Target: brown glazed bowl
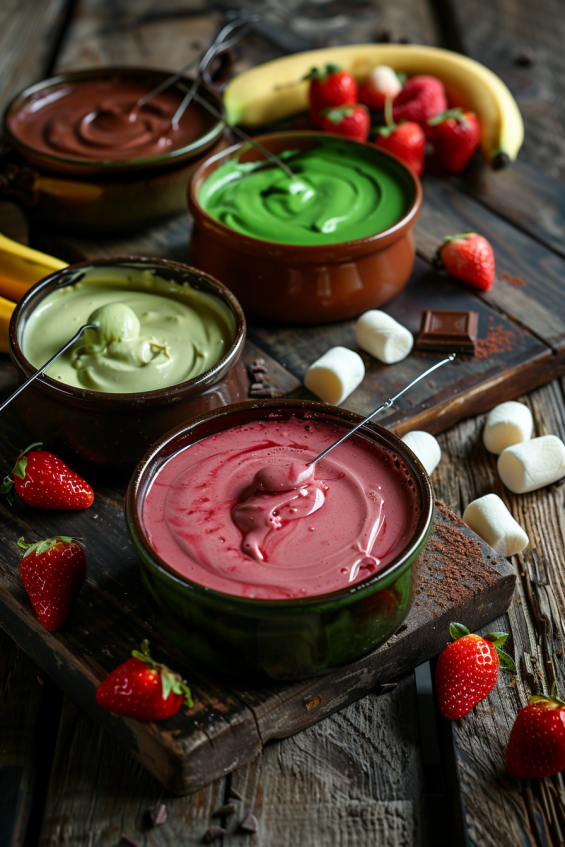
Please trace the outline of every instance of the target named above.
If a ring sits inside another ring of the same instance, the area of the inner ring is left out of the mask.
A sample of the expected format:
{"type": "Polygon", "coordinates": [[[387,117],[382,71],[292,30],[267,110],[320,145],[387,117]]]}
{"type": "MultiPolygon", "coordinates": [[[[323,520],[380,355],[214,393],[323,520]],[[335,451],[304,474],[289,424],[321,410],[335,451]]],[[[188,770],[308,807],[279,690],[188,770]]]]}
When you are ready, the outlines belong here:
{"type": "MultiPolygon", "coordinates": [[[[192,264],[223,280],[236,295],[248,315],[284,322],[301,323],[322,323],[355,317],[370,309],[380,307],[395,297],[408,281],[413,268],[415,250],[412,229],[418,216],[422,200],[422,186],[414,172],[397,157],[369,143],[364,144],[380,163],[384,161],[399,164],[413,186],[413,200],[407,213],[393,227],[368,237],[332,245],[306,246],[281,244],[247,236],[231,229],[208,214],[197,201],[200,187],[217,168],[245,148],[239,159],[243,162],[266,159],[259,149],[240,143],[207,159],[195,172],[189,187],[189,209],[194,219],[190,252],[192,264]]],[[[272,133],[255,139],[276,155],[287,149],[311,150],[327,134],[314,131],[272,133]]],[[[364,143],[348,139],[351,146],[364,143]]]]}
{"type": "Polygon", "coordinates": [[[152,607],[152,617],[165,637],[190,659],[217,673],[256,681],[299,679],[325,673],[354,661],[384,643],[403,623],[411,607],[415,578],[414,565],[423,548],[432,524],[434,501],[430,480],[419,460],[399,438],[377,424],[370,423],[362,429],[364,437],[379,444],[405,464],[412,474],[419,503],[419,514],[412,536],[403,550],[382,570],[353,585],[330,593],[303,598],[268,600],[234,596],[204,586],[179,575],[153,550],[143,523],[143,508],[147,492],[159,470],[172,455],[204,438],[233,427],[267,418],[275,412],[278,418],[298,415],[348,428],[363,420],[358,414],[317,402],[290,400],[264,400],[257,402],[247,402],[205,414],[166,434],[148,452],[138,466],[129,485],[125,503],[126,522],[131,542],[139,560],[141,579],[152,607]]]}
{"type": "MultiPolygon", "coordinates": [[[[194,171],[207,156],[218,152],[227,146],[223,122],[211,117],[209,127],[204,134],[186,146],[146,158],[77,160],[61,154],[47,153],[27,145],[11,130],[14,117],[29,100],[50,89],[59,89],[73,82],[91,79],[119,78],[146,85],[148,92],[171,74],[166,71],[127,67],[110,67],[64,73],[26,88],[9,103],[3,118],[4,139],[9,144],[9,152],[0,173],[0,197],[18,203],[31,221],[90,234],[106,233],[110,234],[135,229],[186,210],[186,194],[189,181],[194,171]]],[[[218,92],[209,87],[202,87],[199,93],[218,111],[223,112],[222,100],[218,92]]],[[[192,83],[191,79],[182,76],[175,84],[181,96],[192,83]]]]}
{"type": "Polygon", "coordinates": [[[200,375],[179,384],[155,390],[135,393],[107,393],[65,385],[42,373],[18,398],[16,403],[19,414],[35,440],[94,469],[130,473],[152,443],[170,429],[195,416],[246,398],[248,381],[244,365],[240,360],[246,337],[245,317],[237,300],[222,284],[203,272],[180,263],[156,258],[125,257],[95,260],[69,266],[48,276],[30,289],[18,303],[12,315],[9,332],[10,355],[21,382],[33,375],[36,370],[24,356],[21,345],[28,318],[46,296],[56,289],[73,284],[96,268],[129,267],[155,271],[160,276],[181,286],[188,283],[194,288],[211,293],[223,301],[233,318],[234,339],[231,347],[220,361],[200,375]]]}

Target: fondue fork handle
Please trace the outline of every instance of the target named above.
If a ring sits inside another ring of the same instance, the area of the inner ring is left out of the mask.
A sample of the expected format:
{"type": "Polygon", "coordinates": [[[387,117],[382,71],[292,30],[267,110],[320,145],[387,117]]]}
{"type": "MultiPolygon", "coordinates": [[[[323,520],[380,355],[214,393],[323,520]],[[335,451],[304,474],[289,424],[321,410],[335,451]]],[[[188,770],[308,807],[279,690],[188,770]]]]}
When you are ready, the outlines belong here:
{"type": "Polygon", "coordinates": [[[208,110],[216,118],[224,121],[234,135],[247,142],[258,149],[274,164],[283,169],[292,180],[296,179],[296,174],[290,169],[286,163],[246,133],[237,127],[229,125],[219,111],[207,101],[195,92],[194,99],[208,110]]]}
{"type": "Polygon", "coordinates": [[[73,337],[26,381],[0,405],[0,413],[21,393],[53,363],[57,358],[71,347],[80,337],[86,329],[96,329],[95,324],[88,324],[81,327],[73,337]]]}
{"type": "Polygon", "coordinates": [[[348,438],[360,428],[370,421],[383,410],[390,408],[396,400],[421,380],[443,365],[456,359],[456,353],[451,353],[447,358],[437,363],[416,378],[407,385],[393,397],[388,400],[357,425],[338,440],[332,444],[307,464],[309,466],[314,464],[336,447],[348,438]]]}

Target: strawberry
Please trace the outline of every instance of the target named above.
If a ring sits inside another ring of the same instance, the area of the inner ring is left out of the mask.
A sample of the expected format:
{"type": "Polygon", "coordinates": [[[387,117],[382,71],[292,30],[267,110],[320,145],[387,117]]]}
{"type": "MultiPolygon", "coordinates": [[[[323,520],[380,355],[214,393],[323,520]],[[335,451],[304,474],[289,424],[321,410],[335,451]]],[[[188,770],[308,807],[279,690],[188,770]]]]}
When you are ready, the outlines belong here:
{"type": "Polygon", "coordinates": [[[530,778],[551,776],[565,769],[565,702],[555,697],[555,685],[550,698],[535,695],[530,698],[529,705],[519,711],[510,734],[506,755],[507,767],[512,775],[523,778],[530,778]]]}
{"type": "Polygon", "coordinates": [[[428,120],[428,124],[431,128],[431,141],[434,147],[435,156],[441,165],[448,171],[455,174],[463,171],[479,145],[481,133],[479,124],[476,115],[472,112],[465,112],[460,108],[455,108],[439,114],[428,120]]]}
{"type": "Polygon", "coordinates": [[[367,109],[364,105],[358,104],[322,110],[321,114],[323,117],[322,129],[327,132],[339,134],[361,141],[367,141],[370,128],[370,117],[367,109]]]}
{"type": "Polygon", "coordinates": [[[373,68],[366,81],[360,86],[359,93],[359,102],[374,110],[383,110],[387,98],[393,100],[400,92],[402,88],[402,84],[399,78],[392,68],[385,65],[381,65],[373,68]]]}
{"type": "Polygon", "coordinates": [[[91,506],[94,500],[94,493],[90,485],[56,456],[49,452],[32,449],[41,446],[40,442],[31,445],[19,456],[11,475],[7,476],[0,488],[0,493],[7,494],[10,500],[12,485],[22,500],[30,505],[41,508],[61,510],[85,509],[91,506]]]}
{"type": "Polygon", "coordinates": [[[22,538],[18,539],[18,545],[26,551],[20,562],[20,571],[23,584],[39,621],[47,630],[55,630],[64,625],[69,615],[72,603],[82,587],[86,572],[86,560],[83,548],[76,540],[66,536],[58,536],[29,545],[22,538]]]}
{"type": "Polygon", "coordinates": [[[415,76],[406,83],[399,95],[395,98],[393,106],[393,116],[396,123],[402,120],[412,121],[419,124],[424,130],[427,136],[431,136],[431,129],[427,123],[429,119],[435,117],[438,113],[446,111],[448,106],[443,83],[437,78],[430,76],[415,76]]]}
{"type": "Polygon", "coordinates": [[[165,665],[156,663],[150,656],[148,643],[145,639],[142,643],[142,652],[134,650],[131,658],[116,668],[99,686],[96,692],[96,700],[98,705],[114,713],[143,720],[157,721],[170,717],[179,711],[183,703],[188,707],[192,707],[193,703],[189,689],[178,674],[174,673],[165,665]]]}
{"type": "Polygon", "coordinates": [[[509,637],[504,633],[495,633],[482,637],[470,633],[468,629],[461,624],[451,623],[449,632],[455,640],[445,648],[438,658],[435,674],[436,691],[439,708],[443,716],[451,720],[459,718],[466,714],[493,689],[497,679],[499,664],[505,669],[515,672],[514,661],[499,648],[509,637]]]}
{"type": "Polygon", "coordinates": [[[393,122],[391,111],[392,100],[387,99],[385,106],[385,115],[386,125],[378,129],[375,144],[379,147],[395,154],[414,170],[417,175],[421,176],[424,170],[425,150],[426,143],[424,131],[416,122],[404,122],[398,125],[393,122]]]}
{"type": "Polygon", "coordinates": [[[484,237],[470,231],[456,236],[446,236],[443,244],[438,248],[433,261],[434,267],[439,270],[444,269],[452,276],[482,290],[487,290],[491,288],[495,277],[495,261],[493,251],[489,243],[484,237]]]}
{"type": "Polygon", "coordinates": [[[310,112],[313,122],[321,128],[323,121],[321,114],[322,110],[357,103],[358,97],[358,88],[356,80],[350,73],[340,70],[337,65],[328,64],[322,71],[314,67],[303,79],[310,80],[309,100],[310,104],[310,112]]]}

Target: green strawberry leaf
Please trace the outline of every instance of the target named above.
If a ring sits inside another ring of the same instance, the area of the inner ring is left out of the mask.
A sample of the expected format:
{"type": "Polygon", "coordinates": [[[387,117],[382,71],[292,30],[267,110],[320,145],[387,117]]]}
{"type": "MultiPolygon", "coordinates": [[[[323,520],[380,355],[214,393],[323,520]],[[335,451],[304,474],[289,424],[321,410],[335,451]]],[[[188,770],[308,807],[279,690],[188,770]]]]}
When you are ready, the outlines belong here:
{"type": "Polygon", "coordinates": [[[516,674],[517,672],[515,664],[513,659],[509,655],[499,648],[495,647],[499,660],[500,667],[504,670],[516,674]]]}
{"type": "Polygon", "coordinates": [[[36,447],[41,447],[43,442],[36,442],[28,446],[20,455],[13,470],[13,475],[16,475],[22,479],[24,479],[28,460],[27,455],[30,451],[36,447]]]}
{"type": "Polygon", "coordinates": [[[323,70],[316,67],[312,67],[308,74],[302,77],[302,81],[307,80],[316,79],[322,81],[328,77],[336,73],[340,70],[339,66],[332,64],[327,64],[323,70]]]}
{"type": "Polygon", "coordinates": [[[506,641],[509,637],[507,633],[501,632],[494,632],[488,634],[484,636],[485,639],[492,642],[495,647],[501,647],[506,641]]]}
{"type": "Polygon", "coordinates": [[[450,633],[451,637],[455,640],[470,634],[470,630],[462,624],[453,621],[450,625],[450,633]]]}
{"type": "Polygon", "coordinates": [[[153,669],[157,670],[160,676],[162,685],[162,696],[165,701],[171,692],[175,694],[184,694],[184,705],[190,708],[194,705],[189,687],[182,680],[180,676],[172,671],[165,665],[155,662],[150,655],[148,639],[144,639],[141,645],[142,652],[135,650],[132,651],[132,656],[149,664],[153,669]]]}
{"type": "Polygon", "coordinates": [[[435,126],[449,119],[453,119],[464,125],[469,123],[463,114],[463,109],[460,107],[456,107],[442,112],[427,120],[428,125],[435,126]]]}
{"type": "Polygon", "coordinates": [[[17,543],[19,547],[27,551],[22,558],[24,558],[34,552],[38,556],[46,552],[51,549],[59,543],[72,543],[74,539],[72,537],[64,536],[58,536],[51,538],[42,540],[30,545],[26,543],[23,537],[20,538],[17,543]]]}
{"type": "Polygon", "coordinates": [[[335,126],[338,126],[344,118],[349,117],[353,114],[354,106],[350,105],[345,106],[324,108],[320,112],[321,115],[328,118],[335,126]]]}

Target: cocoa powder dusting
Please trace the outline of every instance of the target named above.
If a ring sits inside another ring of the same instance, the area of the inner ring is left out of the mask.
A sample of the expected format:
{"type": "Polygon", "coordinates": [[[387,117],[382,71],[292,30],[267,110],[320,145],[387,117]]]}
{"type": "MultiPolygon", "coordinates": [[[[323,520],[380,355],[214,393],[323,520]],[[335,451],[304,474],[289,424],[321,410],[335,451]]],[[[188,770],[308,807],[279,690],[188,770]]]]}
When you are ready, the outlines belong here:
{"type": "Polygon", "coordinates": [[[521,287],[525,285],[525,282],[523,278],[519,276],[513,276],[504,270],[500,275],[505,280],[511,285],[515,287],[521,287]]]}

